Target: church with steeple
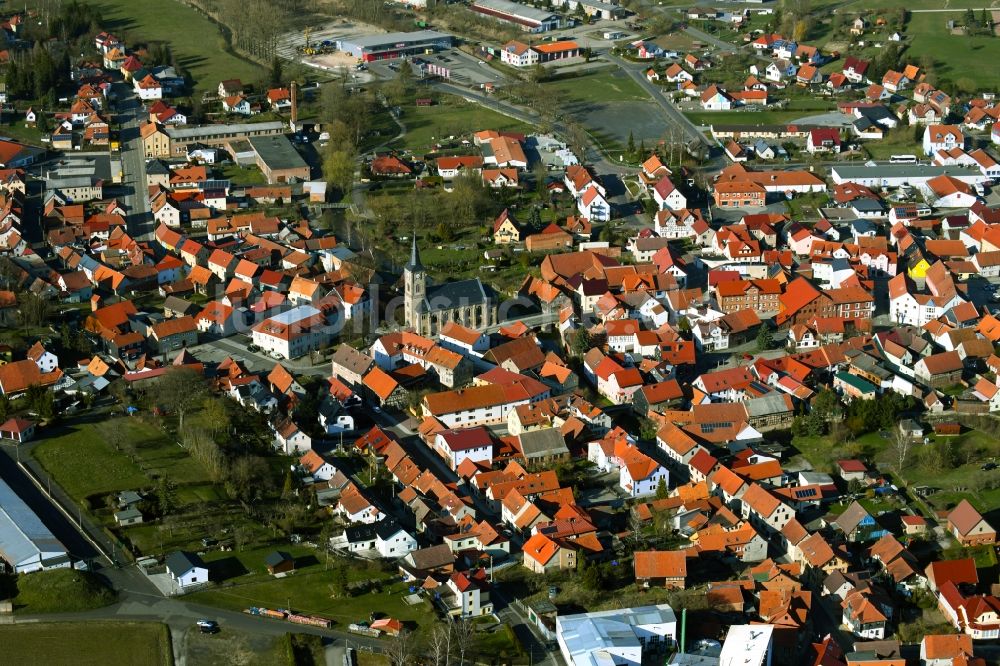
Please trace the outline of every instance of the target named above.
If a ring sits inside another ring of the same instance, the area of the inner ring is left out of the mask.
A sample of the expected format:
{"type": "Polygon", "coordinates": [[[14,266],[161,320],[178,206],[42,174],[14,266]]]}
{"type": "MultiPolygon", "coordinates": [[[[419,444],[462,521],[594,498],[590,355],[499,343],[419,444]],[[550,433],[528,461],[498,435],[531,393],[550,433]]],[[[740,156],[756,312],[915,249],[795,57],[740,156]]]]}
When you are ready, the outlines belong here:
{"type": "Polygon", "coordinates": [[[497,324],[497,303],[488,288],[478,279],[461,280],[437,285],[429,285],[426,272],[420,260],[416,238],[414,234],[410,259],[403,272],[404,293],[405,325],[420,335],[429,336],[437,335],[445,324],[451,321],[479,330],[497,324]]]}

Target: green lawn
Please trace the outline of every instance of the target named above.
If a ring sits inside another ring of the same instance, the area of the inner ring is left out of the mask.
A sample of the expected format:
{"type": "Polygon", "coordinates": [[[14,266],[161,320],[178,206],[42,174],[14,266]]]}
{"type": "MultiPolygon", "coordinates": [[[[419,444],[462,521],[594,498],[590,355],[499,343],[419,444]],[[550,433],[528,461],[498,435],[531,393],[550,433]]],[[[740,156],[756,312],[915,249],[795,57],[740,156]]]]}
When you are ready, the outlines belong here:
{"type": "Polygon", "coordinates": [[[44,134],[41,130],[36,127],[29,127],[24,125],[22,114],[16,114],[16,122],[0,125],[0,136],[5,137],[33,145],[41,145],[41,139],[44,134]]]}
{"type": "Polygon", "coordinates": [[[222,166],[217,169],[221,178],[230,180],[235,185],[259,185],[266,184],[266,179],[258,168],[254,167],[245,167],[235,164],[222,166]]]}
{"type": "Polygon", "coordinates": [[[424,622],[431,612],[425,602],[409,607],[403,601],[403,596],[409,593],[408,586],[400,581],[398,576],[385,574],[374,563],[349,562],[348,580],[352,582],[371,579],[383,581],[382,592],[371,592],[356,596],[333,596],[332,587],[337,568],[337,558],[333,558],[328,570],[324,564],[321,555],[310,549],[283,546],[281,550],[287,551],[306,562],[294,574],[278,579],[267,574],[262,559],[274,548],[267,548],[238,553],[226,552],[211,552],[204,557],[210,567],[233,573],[246,572],[226,580],[223,585],[189,595],[185,598],[193,601],[235,610],[242,610],[250,606],[284,608],[290,605],[294,611],[330,618],[343,626],[356,621],[366,621],[372,611],[379,612],[403,621],[424,622]]]}
{"type": "Polygon", "coordinates": [[[606,102],[648,101],[650,97],[636,82],[623,72],[615,70],[602,72],[543,84],[544,88],[551,91],[567,103],[579,103],[584,104],[606,102]]]}
{"type": "Polygon", "coordinates": [[[180,65],[189,71],[199,92],[215,90],[222,79],[239,78],[245,83],[253,83],[265,73],[262,68],[229,52],[224,39],[216,25],[198,11],[176,0],[165,0],[161,2],[130,2],[126,0],[100,0],[95,3],[100,9],[105,22],[103,27],[114,32],[128,44],[145,41],[167,41],[180,65]]]}
{"type": "MultiPolygon", "coordinates": [[[[108,421],[65,426],[58,435],[41,443],[34,451],[35,457],[72,497],[81,501],[93,495],[151,486],[155,477],[165,475],[180,487],[210,483],[207,473],[187,452],[169,439],[159,430],[137,417],[128,418],[122,417],[108,421]],[[116,450],[110,440],[113,430],[124,431],[126,441],[132,441],[136,447],[136,462],[132,462],[125,452],[116,450]]],[[[194,502],[203,496],[196,493],[191,498],[194,502]]]]}
{"type": "MultiPolygon", "coordinates": [[[[912,13],[905,33],[911,40],[906,56],[910,61],[919,62],[924,55],[934,58],[935,64],[931,79],[939,85],[942,79],[949,79],[965,90],[993,90],[1000,86],[1000,70],[987,64],[1000,61],[1000,37],[969,37],[949,34],[945,22],[951,19],[962,20],[962,13],[912,13]]],[[[961,2],[952,2],[949,6],[963,6],[961,2]]],[[[974,7],[985,6],[981,2],[974,7]]]]}
{"type": "Polygon", "coordinates": [[[0,645],[2,645],[3,662],[9,664],[45,664],[49,666],[105,666],[109,664],[140,664],[147,666],[174,664],[168,628],[162,623],[117,622],[92,622],[6,625],[0,626],[0,645]]]}
{"type": "Polygon", "coordinates": [[[406,126],[406,134],[393,146],[406,149],[418,154],[429,151],[436,142],[451,136],[457,137],[470,135],[477,131],[489,129],[511,131],[527,131],[531,129],[528,125],[497,112],[454,96],[439,96],[433,106],[425,107],[409,106],[404,108],[400,119],[406,126]]]}
{"type": "Polygon", "coordinates": [[[103,583],[101,579],[91,573],[67,569],[53,569],[10,578],[9,580],[16,586],[17,593],[14,602],[15,612],[30,614],[62,612],[79,612],[107,606],[116,600],[116,594],[103,583]]]}
{"type": "MultiPolygon", "coordinates": [[[[863,11],[893,9],[900,7],[901,3],[897,0],[847,0],[818,0],[812,3],[812,11],[818,11],[826,7],[832,8],[836,7],[840,13],[852,14],[863,11]]],[[[945,6],[950,9],[961,10],[968,8],[978,9],[990,5],[979,0],[949,0],[945,3],[941,0],[910,0],[904,4],[908,10],[925,9],[941,9],[945,6]]],[[[938,16],[949,16],[945,12],[938,16]]]]}

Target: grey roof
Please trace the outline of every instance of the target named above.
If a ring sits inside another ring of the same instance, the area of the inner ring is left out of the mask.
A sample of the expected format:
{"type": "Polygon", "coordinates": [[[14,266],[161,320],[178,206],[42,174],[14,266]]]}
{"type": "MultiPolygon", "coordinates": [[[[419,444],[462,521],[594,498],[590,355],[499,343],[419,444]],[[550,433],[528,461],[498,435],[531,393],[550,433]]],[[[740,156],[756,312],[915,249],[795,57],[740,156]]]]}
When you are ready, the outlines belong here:
{"type": "Polygon", "coordinates": [[[138,503],[142,500],[142,496],[137,492],[133,490],[126,490],[119,493],[117,500],[120,505],[126,505],[126,506],[138,503]]]}
{"type": "Polygon", "coordinates": [[[655,605],[562,616],[557,617],[557,632],[565,649],[573,663],[579,665],[586,664],[596,666],[606,662],[602,657],[615,648],[633,647],[637,648],[641,646],[636,629],[639,625],[664,624],[676,624],[676,615],[668,604],[655,605]]]}
{"type": "Polygon", "coordinates": [[[249,142],[261,160],[272,170],[278,170],[302,168],[308,166],[286,136],[282,135],[267,135],[265,136],[253,136],[249,138],[249,142]]]}
{"type": "Polygon", "coordinates": [[[174,551],[167,556],[165,560],[166,568],[176,579],[195,568],[207,569],[206,565],[197,554],[184,551],[174,551]]]}
{"type": "Polygon", "coordinates": [[[405,270],[412,272],[423,272],[423,267],[420,259],[416,236],[414,233],[411,246],[411,253],[409,263],[405,266],[405,270]]]}
{"type": "Polygon", "coordinates": [[[267,555],[264,560],[266,566],[275,566],[285,561],[294,561],[294,558],[286,552],[276,550],[267,555]]]}
{"type": "Polygon", "coordinates": [[[168,310],[174,312],[180,312],[193,315],[201,311],[201,308],[195,304],[182,298],[170,294],[164,301],[163,305],[164,313],[168,310]]]}
{"type": "Polygon", "coordinates": [[[454,563],[456,558],[454,554],[446,544],[439,544],[437,545],[412,551],[406,555],[405,560],[417,569],[429,569],[448,565],[454,563]]]}
{"type": "Polygon", "coordinates": [[[375,537],[375,526],[366,524],[359,524],[346,527],[344,533],[348,543],[354,543],[368,541],[373,541],[375,537]]]}
{"type": "Polygon", "coordinates": [[[844,181],[850,181],[860,179],[867,179],[873,177],[927,179],[942,175],[949,175],[955,177],[982,177],[980,170],[967,167],[955,166],[937,166],[925,164],[910,165],[900,164],[880,164],[876,167],[872,167],[860,165],[838,165],[831,168],[831,173],[835,173],[844,181]]]}
{"type": "Polygon", "coordinates": [[[366,373],[374,364],[372,357],[357,350],[345,343],[339,346],[331,358],[332,364],[346,369],[357,374],[362,375],[366,373]]]}
{"type": "Polygon", "coordinates": [[[546,428],[524,432],[519,437],[522,453],[525,458],[529,458],[568,453],[564,438],[559,429],[555,428],[546,428]]]}
{"type": "Polygon", "coordinates": [[[143,517],[141,512],[137,509],[133,507],[129,507],[115,513],[114,516],[117,521],[122,522],[143,517]]]}
{"type": "Polygon", "coordinates": [[[413,43],[427,41],[446,40],[451,41],[452,35],[432,30],[419,30],[410,32],[404,32],[384,33],[360,37],[355,39],[346,39],[341,42],[346,45],[365,48],[394,45],[400,43],[413,43]]]}
{"type": "Polygon", "coordinates": [[[250,135],[277,134],[283,133],[287,126],[285,122],[279,121],[270,121],[257,123],[242,123],[196,126],[168,127],[164,130],[171,139],[180,140],[196,140],[202,137],[213,137],[225,134],[234,136],[250,135]]]}
{"type": "Polygon", "coordinates": [[[162,161],[158,159],[152,159],[147,163],[146,168],[147,175],[170,175],[170,168],[162,161]]]}
{"type": "Polygon", "coordinates": [[[744,403],[749,417],[784,413],[792,411],[789,407],[785,400],[785,395],[777,392],[746,400],[744,403]]]}
{"type": "Polygon", "coordinates": [[[847,508],[833,523],[846,534],[852,533],[864,519],[871,516],[857,501],[853,501],[847,508]]]}
{"type": "Polygon", "coordinates": [[[428,287],[423,307],[425,311],[431,312],[468,306],[484,304],[489,300],[482,283],[479,279],[467,279],[428,287]]]}
{"type": "Polygon", "coordinates": [[[388,540],[400,532],[406,532],[393,520],[384,520],[376,523],[374,532],[378,538],[384,541],[388,540]]]}
{"type": "Polygon", "coordinates": [[[21,499],[7,483],[0,479],[0,557],[18,569],[36,562],[43,564],[47,561],[64,560],[69,557],[66,548],[42,522],[35,512],[21,499]]]}
{"type": "MultiPolygon", "coordinates": [[[[884,212],[884,206],[880,201],[868,198],[860,198],[853,201],[850,205],[854,210],[864,212],[884,212]]],[[[871,228],[874,229],[874,224],[871,228]]]]}
{"type": "Polygon", "coordinates": [[[474,5],[516,16],[538,21],[545,21],[557,15],[552,12],[536,9],[532,7],[506,0],[475,0],[474,5]]]}
{"type": "Polygon", "coordinates": [[[67,188],[75,188],[92,187],[96,185],[96,179],[91,176],[72,176],[61,178],[50,178],[45,181],[47,190],[57,190],[67,188]]]}

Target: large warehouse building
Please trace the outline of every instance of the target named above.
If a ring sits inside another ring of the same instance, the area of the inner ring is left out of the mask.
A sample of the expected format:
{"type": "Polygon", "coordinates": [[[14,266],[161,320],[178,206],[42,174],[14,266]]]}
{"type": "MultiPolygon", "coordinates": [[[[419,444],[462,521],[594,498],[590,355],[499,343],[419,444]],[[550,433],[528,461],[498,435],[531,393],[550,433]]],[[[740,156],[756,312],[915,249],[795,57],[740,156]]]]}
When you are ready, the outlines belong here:
{"type": "Polygon", "coordinates": [[[372,35],[355,39],[340,40],[337,44],[337,48],[365,62],[398,58],[426,53],[428,50],[437,51],[451,48],[453,37],[448,34],[430,30],[412,31],[372,35]]]}
{"type": "Polygon", "coordinates": [[[562,20],[558,14],[542,10],[529,6],[505,0],[475,0],[468,8],[485,16],[516,25],[525,32],[539,33],[562,28],[562,20]]]}
{"type": "Polygon", "coordinates": [[[37,515],[14,491],[7,483],[0,479],[0,557],[7,566],[16,573],[25,573],[54,568],[65,568],[71,566],[71,559],[65,547],[41,521],[37,515]]]}
{"type": "Polygon", "coordinates": [[[249,142],[254,151],[256,163],[266,178],[269,184],[284,183],[310,180],[310,168],[286,136],[282,135],[260,136],[249,138],[249,142]]]}

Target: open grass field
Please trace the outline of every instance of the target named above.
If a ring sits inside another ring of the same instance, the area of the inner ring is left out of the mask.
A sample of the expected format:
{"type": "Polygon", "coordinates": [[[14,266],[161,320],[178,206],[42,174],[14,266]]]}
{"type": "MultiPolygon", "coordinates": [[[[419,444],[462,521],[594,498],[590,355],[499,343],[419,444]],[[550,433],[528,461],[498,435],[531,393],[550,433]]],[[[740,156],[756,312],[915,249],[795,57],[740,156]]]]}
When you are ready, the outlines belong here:
{"type": "MultiPolygon", "coordinates": [[[[993,90],[1000,86],[1000,70],[988,64],[1000,61],[1000,37],[970,37],[949,34],[945,24],[948,19],[961,19],[961,14],[943,13],[913,13],[905,31],[910,43],[905,56],[917,63],[924,56],[932,57],[935,63],[933,73],[934,79],[939,85],[942,79],[949,79],[962,89],[993,90]]],[[[977,7],[984,6],[980,2],[977,7]]]]}
{"type": "Polygon", "coordinates": [[[199,92],[214,90],[222,79],[238,78],[247,83],[253,82],[264,74],[262,68],[227,51],[225,41],[217,25],[196,10],[175,0],[136,3],[125,0],[99,0],[96,4],[100,9],[105,21],[103,28],[113,31],[129,45],[150,41],[165,41],[169,43],[178,62],[189,71],[199,92]]]}
{"type": "Polygon", "coordinates": [[[398,141],[392,144],[393,147],[406,149],[418,154],[431,150],[434,143],[450,136],[470,135],[476,131],[488,129],[511,131],[525,131],[529,129],[527,125],[502,114],[453,96],[438,96],[433,106],[419,107],[412,105],[404,107],[400,119],[406,127],[406,134],[398,141]]]}
{"type": "Polygon", "coordinates": [[[2,647],[2,661],[7,664],[45,664],[49,666],[104,666],[108,664],[142,664],[148,666],[168,666],[173,664],[171,644],[167,626],[158,623],[80,622],[75,623],[8,625],[0,627],[0,643],[2,647]]]}
{"type": "Polygon", "coordinates": [[[939,9],[946,7],[953,10],[963,10],[967,8],[979,9],[990,4],[981,0],[911,0],[903,4],[897,0],[817,0],[811,5],[814,12],[826,8],[849,14],[861,11],[895,9],[904,4],[908,10],[913,11],[939,9]]]}
{"type": "Polygon", "coordinates": [[[605,102],[647,101],[649,97],[643,89],[623,72],[615,70],[600,72],[579,77],[545,83],[544,88],[558,96],[560,100],[570,104],[589,104],[605,102]]]}
{"type": "Polygon", "coordinates": [[[349,562],[348,581],[353,582],[373,579],[383,581],[382,591],[350,596],[333,596],[332,588],[338,560],[333,558],[328,569],[317,552],[307,548],[281,547],[297,558],[297,571],[280,579],[267,574],[262,560],[273,548],[241,552],[216,552],[207,554],[204,558],[215,576],[222,575],[225,585],[188,595],[185,599],[234,610],[242,610],[250,606],[277,607],[283,608],[289,605],[298,612],[318,615],[332,619],[342,625],[367,619],[373,610],[401,620],[420,623],[428,617],[430,610],[425,603],[407,607],[402,597],[410,592],[407,585],[381,571],[376,564],[349,562]]]}
{"type": "MultiPolygon", "coordinates": [[[[81,501],[90,496],[152,485],[155,477],[165,474],[178,486],[209,483],[209,479],[203,468],[183,449],[169,439],[159,430],[136,417],[128,418],[123,417],[107,421],[65,426],[62,432],[40,444],[34,452],[35,457],[72,497],[81,501]],[[136,462],[132,461],[126,453],[115,449],[109,438],[112,430],[123,431],[126,440],[134,443],[136,450],[136,462]]],[[[190,501],[199,501],[203,497],[195,492],[190,501]]]]}
{"type": "Polygon", "coordinates": [[[17,590],[14,604],[15,612],[29,614],[60,612],[77,612],[95,609],[114,603],[116,599],[115,593],[93,574],[69,569],[53,569],[11,579],[17,590]]]}
{"type": "Polygon", "coordinates": [[[227,627],[225,631],[209,635],[194,631],[188,633],[185,640],[186,662],[189,666],[216,666],[220,664],[243,664],[247,666],[294,666],[295,662],[290,659],[292,635],[288,634],[281,636],[263,635],[227,627]]]}

